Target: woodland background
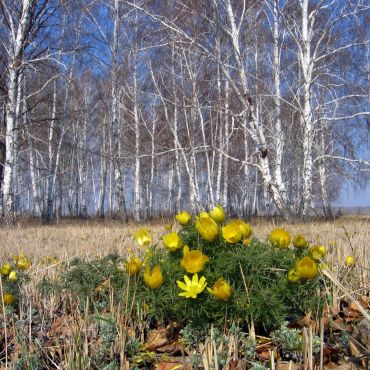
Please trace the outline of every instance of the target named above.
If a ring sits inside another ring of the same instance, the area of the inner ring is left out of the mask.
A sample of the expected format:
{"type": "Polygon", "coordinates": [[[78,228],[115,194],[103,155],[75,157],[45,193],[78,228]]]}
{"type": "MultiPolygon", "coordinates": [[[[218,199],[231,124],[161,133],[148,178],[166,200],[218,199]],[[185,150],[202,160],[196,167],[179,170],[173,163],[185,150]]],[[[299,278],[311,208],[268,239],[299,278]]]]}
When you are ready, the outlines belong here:
{"type": "Polygon", "coordinates": [[[31,214],[49,221],[61,216],[109,216],[126,220],[132,216],[136,221],[174,213],[181,209],[197,210],[220,202],[232,215],[280,214],[287,220],[320,214],[329,218],[334,216],[331,204],[338,196],[344,181],[351,181],[361,186],[368,184],[370,171],[369,28],[369,3],[364,0],[171,0],[18,0],[1,0],[0,5],[0,109],[2,160],[2,212],[5,222],[12,222],[18,215],[31,214]]]}

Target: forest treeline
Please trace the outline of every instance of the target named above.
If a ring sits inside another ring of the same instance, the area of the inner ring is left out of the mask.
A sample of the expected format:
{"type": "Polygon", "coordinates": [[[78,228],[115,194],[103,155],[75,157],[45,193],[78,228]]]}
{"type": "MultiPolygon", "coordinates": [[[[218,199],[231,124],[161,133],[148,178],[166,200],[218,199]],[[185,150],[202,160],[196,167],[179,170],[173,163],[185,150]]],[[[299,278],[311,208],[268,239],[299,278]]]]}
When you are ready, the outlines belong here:
{"type": "Polygon", "coordinates": [[[369,180],[370,162],[369,39],[370,7],[366,0],[97,0],[1,0],[0,5],[0,85],[2,181],[1,186],[3,221],[9,223],[22,214],[36,215],[49,222],[58,216],[97,216],[140,220],[173,213],[184,208],[195,211],[219,203],[226,207],[230,214],[245,216],[253,214],[280,214],[287,220],[319,214],[332,218],[331,202],[338,197],[342,184],[348,181],[363,185],[369,180]]]}

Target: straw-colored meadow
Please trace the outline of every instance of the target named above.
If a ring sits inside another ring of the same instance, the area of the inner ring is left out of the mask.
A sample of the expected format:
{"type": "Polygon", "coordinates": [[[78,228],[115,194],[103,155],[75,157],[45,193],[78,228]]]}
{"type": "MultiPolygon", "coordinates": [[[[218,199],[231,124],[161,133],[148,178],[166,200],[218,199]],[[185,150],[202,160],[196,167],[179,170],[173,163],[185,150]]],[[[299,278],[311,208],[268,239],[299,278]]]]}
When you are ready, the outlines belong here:
{"type": "MultiPolygon", "coordinates": [[[[89,258],[106,255],[111,252],[116,252],[125,256],[128,251],[136,248],[133,232],[143,226],[147,227],[153,235],[153,241],[159,241],[161,236],[166,233],[165,226],[171,224],[175,224],[174,220],[157,221],[140,225],[132,223],[127,225],[113,221],[104,222],[76,220],[64,220],[53,226],[43,226],[25,222],[17,224],[15,228],[0,228],[0,236],[2,243],[2,247],[0,251],[0,260],[3,261],[11,256],[22,252],[31,258],[33,262],[33,269],[38,270],[37,262],[46,256],[56,256],[61,260],[77,257],[85,257],[89,258]]],[[[311,244],[322,244],[328,247],[329,259],[336,264],[342,264],[347,254],[355,254],[363,266],[370,269],[370,217],[362,216],[347,216],[328,222],[320,222],[314,221],[306,223],[288,224],[272,220],[268,220],[261,218],[253,219],[251,223],[253,234],[257,239],[266,240],[272,229],[278,226],[286,229],[292,234],[304,234],[311,244]]]]}
{"type": "Polygon", "coordinates": [[[2,274],[2,290],[0,342],[0,367],[19,369],[226,369],[270,369],[288,364],[289,368],[324,369],[339,366],[355,360],[358,366],[366,367],[369,348],[370,329],[367,325],[368,342],[357,333],[369,318],[370,218],[345,216],[334,221],[288,224],[272,219],[257,218],[250,220],[252,235],[243,240],[223,231],[226,220],[214,225],[219,236],[211,241],[194,225],[181,226],[175,219],[159,220],[140,225],[133,223],[125,225],[115,221],[79,220],[62,220],[54,225],[45,226],[24,220],[11,228],[1,228],[0,263],[18,265],[13,256],[22,256],[32,264],[25,269],[14,267],[19,279],[9,283],[9,272],[2,274]],[[318,260],[311,260],[316,270],[312,277],[305,276],[297,282],[288,281],[288,271],[294,260],[299,261],[312,255],[312,245],[325,246],[327,250],[318,260]],[[293,240],[294,235],[303,234],[307,242],[307,249],[295,248],[289,240],[288,246],[276,246],[269,235],[276,228],[287,230],[293,240]],[[151,235],[151,241],[140,246],[133,234],[144,227],[151,235]],[[4,289],[18,283],[21,289],[14,289],[15,301],[7,304],[4,289]],[[162,236],[176,232],[184,239],[184,243],[163,242],[162,236]],[[203,277],[187,281],[185,274],[196,271],[203,277]],[[189,250],[188,243],[196,259],[184,261],[189,250]],[[223,248],[224,254],[213,253],[212,248],[223,248]],[[353,266],[345,262],[348,255],[353,257],[353,266]],[[265,289],[265,293],[256,298],[251,295],[265,289]],[[246,254],[253,259],[252,265],[242,256],[246,254]],[[274,320],[281,320],[281,326],[275,325],[274,320]],[[258,257],[258,252],[265,253],[262,259],[258,257]],[[129,259],[138,256],[137,262],[129,259]]]}

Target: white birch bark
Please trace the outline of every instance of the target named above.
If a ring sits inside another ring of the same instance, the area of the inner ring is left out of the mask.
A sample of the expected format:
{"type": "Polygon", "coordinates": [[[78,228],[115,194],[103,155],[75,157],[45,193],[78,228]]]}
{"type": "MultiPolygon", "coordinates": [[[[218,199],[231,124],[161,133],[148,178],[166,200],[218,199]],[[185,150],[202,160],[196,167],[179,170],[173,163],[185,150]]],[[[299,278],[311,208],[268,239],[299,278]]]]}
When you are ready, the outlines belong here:
{"type": "Polygon", "coordinates": [[[178,99],[176,85],[176,77],[175,62],[176,64],[175,55],[175,49],[172,43],[171,53],[172,73],[172,93],[174,102],[173,113],[173,145],[175,149],[175,167],[177,183],[176,212],[180,211],[181,207],[182,193],[182,187],[181,166],[181,161],[179,153],[179,149],[178,126],[178,99]]]}
{"type": "Polygon", "coordinates": [[[327,189],[327,173],[325,163],[325,158],[324,156],[326,151],[325,144],[324,130],[324,126],[323,122],[320,122],[318,137],[318,143],[320,154],[322,158],[318,160],[318,170],[320,185],[322,204],[324,215],[326,219],[333,219],[333,214],[330,205],[327,189]]]}
{"type": "Polygon", "coordinates": [[[151,161],[150,172],[150,180],[148,186],[148,217],[153,217],[154,213],[154,201],[153,196],[154,186],[155,164],[155,145],[156,123],[156,118],[154,118],[153,121],[152,125],[152,129],[150,133],[151,139],[151,155],[150,157],[151,161]]]}
{"type": "MultiPolygon", "coordinates": [[[[15,162],[18,158],[15,158],[17,115],[20,104],[18,93],[18,86],[20,82],[23,71],[23,53],[24,47],[30,28],[30,22],[32,10],[32,0],[22,0],[21,4],[21,12],[19,18],[19,23],[16,24],[13,20],[12,16],[8,11],[7,22],[9,27],[8,60],[7,96],[6,115],[5,119],[6,123],[6,153],[4,167],[3,185],[2,187],[3,215],[5,223],[12,223],[14,219],[13,208],[14,196],[13,192],[14,168],[15,162]]],[[[4,11],[7,12],[6,5],[3,3],[4,11]]]]}
{"type": "MultiPolygon", "coordinates": [[[[36,176],[35,172],[36,166],[35,152],[33,143],[33,139],[29,132],[27,140],[28,151],[29,155],[29,172],[31,184],[32,200],[32,208],[30,205],[29,211],[33,210],[33,213],[36,217],[41,215],[41,199],[39,191],[36,180],[36,176]]],[[[27,104],[27,99],[23,99],[23,115],[26,122],[29,130],[31,130],[30,125],[30,121],[27,104]]],[[[23,84],[25,85],[25,80],[23,84]]]]}
{"type": "Polygon", "coordinates": [[[123,181],[122,168],[120,159],[121,153],[121,146],[120,141],[121,137],[120,132],[120,122],[118,122],[118,68],[119,68],[117,60],[118,56],[119,30],[121,21],[120,20],[120,0],[114,0],[114,22],[113,41],[112,54],[111,95],[112,102],[111,105],[111,131],[113,152],[113,164],[115,188],[115,194],[117,199],[118,211],[118,217],[122,219],[126,223],[128,220],[125,195],[123,188],[123,181]]]}
{"type": "Polygon", "coordinates": [[[228,165],[229,165],[227,156],[229,152],[229,114],[230,116],[229,107],[229,82],[226,78],[225,85],[225,111],[224,118],[225,132],[224,147],[224,151],[226,154],[223,161],[224,162],[223,171],[223,192],[222,197],[223,201],[222,202],[224,206],[228,206],[228,195],[229,183],[228,173],[229,175],[228,165]]]}
{"type": "Polygon", "coordinates": [[[107,150],[106,143],[108,139],[107,137],[106,128],[107,125],[105,116],[102,125],[102,133],[100,151],[100,185],[99,200],[98,204],[99,204],[98,212],[99,217],[103,218],[105,214],[105,200],[106,196],[107,176],[107,150]]]}
{"type": "Polygon", "coordinates": [[[284,202],[288,205],[288,198],[285,183],[283,180],[282,171],[284,140],[284,133],[282,129],[281,104],[282,99],[281,96],[281,55],[280,38],[281,28],[279,16],[279,1],[275,0],[273,6],[273,63],[274,85],[275,125],[274,124],[275,134],[274,132],[275,140],[274,176],[274,180],[284,202]]]}
{"type": "Polygon", "coordinates": [[[138,57],[137,52],[135,49],[134,61],[133,84],[133,108],[134,122],[135,144],[135,162],[134,185],[134,207],[133,212],[135,221],[140,221],[141,199],[140,164],[140,129],[138,99],[138,80],[137,69],[138,57]]]}
{"type": "Polygon", "coordinates": [[[311,32],[309,26],[308,0],[303,0],[301,4],[302,30],[302,51],[300,55],[300,60],[303,76],[303,113],[302,111],[303,124],[303,192],[302,196],[303,200],[303,217],[307,217],[309,209],[312,207],[312,182],[313,160],[312,155],[313,133],[312,111],[311,104],[311,81],[312,75],[311,46],[311,32]]]}
{"type": "Polygon", "coordinates": [[[275,184],[271,174],[266,142],[262,124],[259,121],[249,92],[245,69],[241,59],[241,53],[239,41],[240,33],[240,28],[237,27],[235,18],[230,0],[225,0],[226,11],[230,29],[227,33],[229,35],[232,45],[241,87],[241,92],[231,79],[229,74],[224,65],[220,65],[222,69],[229,81],[232,87],[238,95],[239,99],[244,106],[249,115],[250,127],[249,131],[253,140],[259,151],[258,159],[259,163],[259,167],[265,186],[271,195],[276,206],[281,213],[284,219],[290,219],[292,216],[291,212],[275,184]]]}

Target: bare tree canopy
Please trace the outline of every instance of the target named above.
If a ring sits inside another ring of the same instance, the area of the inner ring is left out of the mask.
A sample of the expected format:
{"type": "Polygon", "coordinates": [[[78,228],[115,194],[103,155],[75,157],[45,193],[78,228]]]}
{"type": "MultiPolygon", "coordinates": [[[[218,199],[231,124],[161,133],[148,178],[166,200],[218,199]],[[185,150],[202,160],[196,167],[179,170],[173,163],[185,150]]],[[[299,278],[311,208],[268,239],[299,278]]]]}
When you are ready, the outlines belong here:
{"type": "Polygon", "coordinates": [[[9,224],[20,214],[40,215],[47,222],[62,216],[92,216],[142,219],[173,214],[182,209],[199,210],[219,203],[226,207],[231,215],[280,214],[284,219],[303,218],[316,214],[333,217],[331,203],[338,198],[342,184],[347,180],[364,187],[370,179],[370,102],[369,98],[370,64],[369,3],[364,0],[346,1],[324,0],[198,0],[173,1],[125,0],[2,0],[0,4],[0,35],[1,177],[2,217],[9,224]]]}

